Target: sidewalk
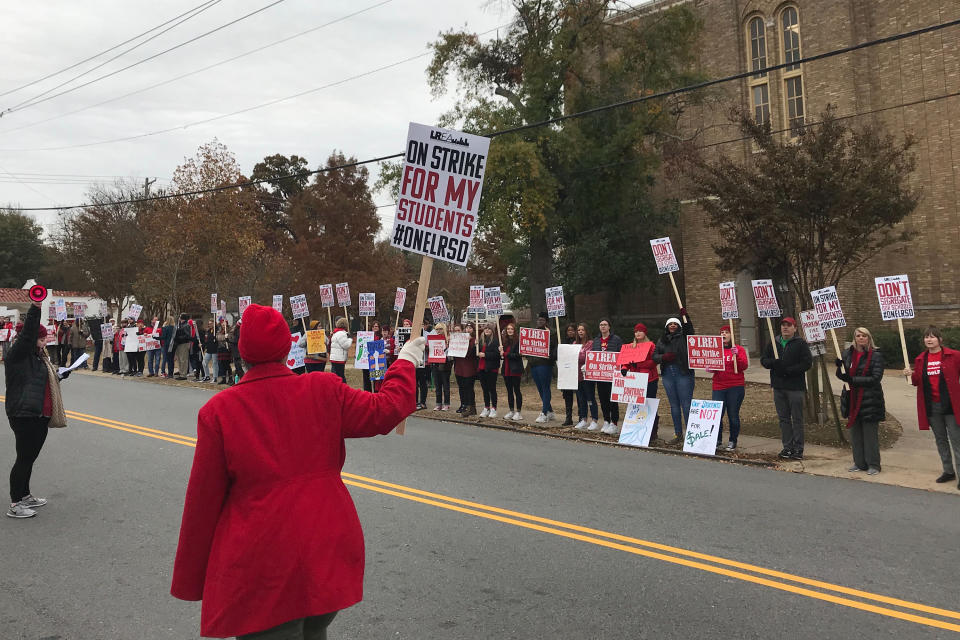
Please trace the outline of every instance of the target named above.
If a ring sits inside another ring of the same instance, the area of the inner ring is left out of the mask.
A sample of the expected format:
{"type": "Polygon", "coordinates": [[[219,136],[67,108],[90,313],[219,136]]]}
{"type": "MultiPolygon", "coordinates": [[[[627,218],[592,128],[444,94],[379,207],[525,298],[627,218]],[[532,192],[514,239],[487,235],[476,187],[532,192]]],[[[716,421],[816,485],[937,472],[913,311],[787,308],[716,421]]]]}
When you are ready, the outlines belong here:
{"type": "MultiPolygon", "coordinates": [[[[841,477],[960,495],[955,481],[937,485],[933,480],[942,472],[932,432],[919,430],[916,407],[916,390],[898,371],[887,370],[882,382],[887,412],[895,417],[903,426],[903,433],[893,447],[881,452],[882,472],[874,476],[846,471],[852,464],[851,449],[811,445],[805,446],[803,462],[784,462],[779,466],[788,470],[826,476],[841,477]]],[[[737,447],[749,452],[777,454],[781,447],[781,442],[774,439],[742,435],[737,447]]],[[[769,374],[765,369],[752,367],[745,372],[746,380],[753,382],[769,383],[769,374]]],[[[843,384],[831,375],[834,393],[838,396],[843,384]]],[[[832,366],[827,369],[832,372],[832,366]]]]}

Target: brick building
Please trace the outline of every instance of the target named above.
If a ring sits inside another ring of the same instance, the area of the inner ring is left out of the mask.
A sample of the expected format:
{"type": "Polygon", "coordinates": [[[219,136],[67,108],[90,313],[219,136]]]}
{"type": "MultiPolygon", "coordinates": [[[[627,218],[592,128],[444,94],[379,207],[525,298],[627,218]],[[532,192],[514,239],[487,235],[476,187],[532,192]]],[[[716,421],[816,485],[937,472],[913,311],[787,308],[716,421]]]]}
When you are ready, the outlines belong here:
{"type": "MultiPolygon", "coordinates": [[[[895,324],[881,322],[872,279],[878,275],[909,274],[918,317],[906,326],[960,326],[960,186],[960,27],[953,27],[925,35],[863,49],[853,53],[758,75],[720,87],[728,106],[741,105],[779,130],[815,121],[828,105],[835,105],[838,116],[876,119],[896,136],[908,131],[917,137],[914,184],[922,190],[922,202],[905,224],[920,235],[907,246],[878,256],[838,287],[849,325],[891,330],[895,324]]],[[[704,75],[717,78],[755,70],[928,26],[960,19],[960,2],[952,0],[700,0],[695,3],[704,21],[699,54],[704,75]]],[[[718,282],[731,279],[738,280],[742,341],[753,349],[758,343],[758,322],[749,285],[750,278],[768,278],[772,274],[720,273],[709,239],[716,232],[707,227],[703,212],[689,201],[681,206],[680,226],[671,234],[682,261],[686,304],[704,331],[720,319],[718,282]]],[[[742,137],[728,118],[728,108],[692,108],[684,115],[683,128],[689,132],[700,131],[699,143],[713,152],[751,160],[753,151],[749,142],[724,142],[742,137]]],[[[677,0],[646,3],[639,11],[647,16],[677,0]]],[[[670,184],[671,194],[683,201],[690,196],[682,184],[670,184]]]]}

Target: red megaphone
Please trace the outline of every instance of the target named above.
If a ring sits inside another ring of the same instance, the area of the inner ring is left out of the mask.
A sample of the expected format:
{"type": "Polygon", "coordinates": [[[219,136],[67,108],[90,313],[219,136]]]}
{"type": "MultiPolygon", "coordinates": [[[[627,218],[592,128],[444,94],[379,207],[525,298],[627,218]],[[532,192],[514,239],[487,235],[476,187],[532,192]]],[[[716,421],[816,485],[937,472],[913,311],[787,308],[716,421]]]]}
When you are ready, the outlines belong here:
{"type": "Polygon", "coordinates": [[[44,286],[40,285],[33,285],[29,290],[29,296],[32,301],[37,302],[42,302],[46,298],[48,294],[48,290],[44,286]]]}

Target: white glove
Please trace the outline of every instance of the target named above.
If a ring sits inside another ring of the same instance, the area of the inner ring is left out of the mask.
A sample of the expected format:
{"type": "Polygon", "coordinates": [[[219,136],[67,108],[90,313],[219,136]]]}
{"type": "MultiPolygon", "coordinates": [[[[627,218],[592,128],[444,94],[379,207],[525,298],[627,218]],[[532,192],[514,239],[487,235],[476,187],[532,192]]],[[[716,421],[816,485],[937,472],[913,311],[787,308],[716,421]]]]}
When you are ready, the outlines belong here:
{"type": "Polygon", "coordinates": [[[403,359],[411,363],[416,367],[420,368],[424,366],[424,362],[426,342],[426,338],[419,337],[412,340],[407,341],[398,355],[398,359],[403,359]]]}

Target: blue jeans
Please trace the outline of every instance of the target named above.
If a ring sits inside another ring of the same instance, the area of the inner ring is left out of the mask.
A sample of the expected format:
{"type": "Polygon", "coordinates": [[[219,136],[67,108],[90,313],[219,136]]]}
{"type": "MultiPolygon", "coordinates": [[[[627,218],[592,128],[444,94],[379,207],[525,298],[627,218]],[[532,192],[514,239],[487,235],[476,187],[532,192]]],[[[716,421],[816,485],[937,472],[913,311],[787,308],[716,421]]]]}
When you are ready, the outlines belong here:
{"type": "Polygon", "coordinates": [[[148,360],[148,373],[155,376],[160,373],[162,353],[160,349],[152,349],[147,352],[148,360]]]}
{"type": "MultiPolygon", "coordinates": [[[[717,401],[723,401],[723,406],[722,411],[726,412],[729,424],[730,432],[730,441],[736,444],[740,430],[740,419],[739,412],[745,396],[745,387],[739,386],[721,390],[712,390],[712,400],[717,401]]],[[[723,425],[722,424],[722,412],[719,430],[718,443],[722,442],[723,425]]]]}
{"type": "Polygon", "coordinates": [[[217,353],[208,351],[205,354],[203,362],[203,366],[205,373],[205,375],[211,378],[211,380],[215,380],[218,376],[218,364],[217,353]]]}
{"type": "Polygon", "coordinates": [[[674,365],[669,365],[662,368],[661,378],[670,403],[675,435],[680,436],[688,419],[690,407],[693,396],[695,377],[693,371],[684,372],[674,365]]]}
{"type": "Polygon", "coordinates": [[[550,388],[552,380],[552,365],[538,365],[530,368],[532,376],[542,403],[542,413],[546,414],[553,411],[551,404],[551,390],[550,388]]]}
{"type": "Polygon", "coordinates": [[[577,394],[578,402],[578,413],[580,421],[587,419],[588,406],[591,418],[595,421],[598,419],[598,407],[595,397],[595,384],[591,381],[580,381],[578,384],[577,394]]]}
{"type": "Polygon", "coordinates": [[[162,360],[161,371],[167,374],[168,377],[172,378],[174,373],[174,353],[165,349],[161,349],[162,353],[162,360]]]}

